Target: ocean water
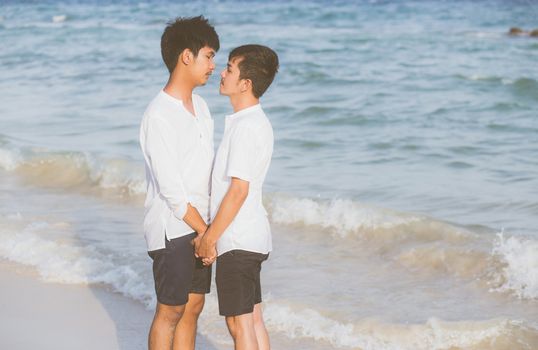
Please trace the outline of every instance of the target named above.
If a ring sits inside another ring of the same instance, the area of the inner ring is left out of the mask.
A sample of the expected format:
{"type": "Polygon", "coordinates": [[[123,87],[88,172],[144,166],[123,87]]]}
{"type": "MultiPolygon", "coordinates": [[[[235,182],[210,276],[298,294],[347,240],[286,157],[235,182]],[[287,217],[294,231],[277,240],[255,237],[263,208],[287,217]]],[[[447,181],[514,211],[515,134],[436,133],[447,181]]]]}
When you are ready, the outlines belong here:
{"type": "MultiPolygon", "coordinates": [[[[281,59],[280,72],[261,102],[274,126],[275,151],[265,188],[265,203],[273,227],[274,250],[262,273],[266,323],[276,349],[538,349],[538,64],[538,38],[507,36],[509,27],[538,28],[537,1],[276,1],[141,2],[129,1],[48,1],[38,2],[0,1],[0,258],[35,267],[45,281],[100,285],[152,307],[155,303],[151,273],[142,232],[144,169],[137,139],[140,120],[147,104],[165,83],[168,75],[160,57],[159,39],[166,21],[174,17],[205,14],[215,26],[221,38],[221,51],[216,55],[217,70],[206,86],[196,90],[209,104],[216,124],[215,141],[217,145],[223,132],[223,116],[232,111],[226,98],[218,95],[218,73],[224,67],[230,48],[247,43],[261,43],[275,48],[281,59]]],[[[219,316],[214,288],[201,319],[200,331],[220,349],[230,348],[231,341],[219,316]]]]}

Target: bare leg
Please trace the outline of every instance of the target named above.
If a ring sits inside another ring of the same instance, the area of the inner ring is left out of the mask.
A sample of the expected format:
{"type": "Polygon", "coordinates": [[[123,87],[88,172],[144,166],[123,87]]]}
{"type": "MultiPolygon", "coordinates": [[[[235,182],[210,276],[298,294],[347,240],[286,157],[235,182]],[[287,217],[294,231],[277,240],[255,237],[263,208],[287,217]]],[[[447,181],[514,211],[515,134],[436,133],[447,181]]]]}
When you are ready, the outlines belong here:
{"type": "Polygon", "coordinates": [[[258,345],[260,350],[270,350],[270,343],[268,333],[265,326],[263,319],[262,308],[261,303],[257,303],[259,304],[254,305],[253,316],[254,327],[258,345]]]}
{"type": "Polygon", "coordinates": [[[233,337],[235,346],[234,349],[237,350],[259,350],[254,327],[253,313],[243,314],[244,315],[226,317],[226,322],[228,326],[230,333],[233,337]]]}
{"type": "Polygon", "coordinates": [[[187,302],[184,313],[179,322],[175,330],[173,349],[178,350],[195,350],[195,344],[198,318],[203,308],[205,300],[205,294],[200,294],[190,293],[188,302],[187,302]]]}
{"type": "Polygon", "coordinates": [[[237,338],[236,337],[235,326],[235,319],[232,317],[226,317],[225,319],[229,332],[233,339],[237,338]]]}
{"type": "Polygon", "coordinates": [[[174,334],[177,325],[182,316],[186,305],[174,306],[165,305],[158,302],[155,315],[150,329],[148,343],[148,350],[168,350],[172,349],[174,334]]]}

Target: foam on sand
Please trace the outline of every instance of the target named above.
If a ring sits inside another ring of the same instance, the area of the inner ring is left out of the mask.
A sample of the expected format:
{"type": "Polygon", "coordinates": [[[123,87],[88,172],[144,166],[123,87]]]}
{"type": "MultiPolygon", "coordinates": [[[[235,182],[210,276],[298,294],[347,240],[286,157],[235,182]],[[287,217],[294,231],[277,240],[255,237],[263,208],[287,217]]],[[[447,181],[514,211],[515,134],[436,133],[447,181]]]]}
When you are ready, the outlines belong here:
{"type": "Polygon", "coordinates": [[[264,316],[269,329],[284,332],[289,338],[313,338],[318,341],[324,341],[335,347],[368,350],[423,350],[460,349],[505,349],[508,344],[512,350],[519,349],[532,350],[538,343],[538,330],[515,320],[501,319],[478,321],[468,321],[448,322],[433,318],[422,324],[392,324],[379,321],[366,319],[356,323],[343,323],[323,315],[317,311],[310,309],[300,309],[272,302],[267,302],[264,312],[264,316]]]}
{"type": "Polygon", "coordinates": [[[22,216],[12,215],[11,220],[7,217],[2,218],[0,229],[0,258],[35,268],[44,281],[67,284],[105,284],[111,287],[115,291],[134,299],[140,301],[150,308],[155,303],[151,281],[151,277],[142,273],[134,267],[136,262],[124,258],[118,259],[116,255],[103,252],[90,245],[80,245],[74,240],[68,239],[64,233],[60,239],[46,238],[46,236],[54,235],[56,231],[65,231],[70,230],[69,224],[60,222],[53,223],[45,222],[26,222],[22,216]]]}
{"type": "MultiPolygon", "coordinates": [[[[324,239],[329,231],[336,239],[336,244],[359,245],[372,253],[381,254],[409,268],[422,270],[432,274],[449,275],[475,280],[480,279],[489,283],[488,290],[499,292],[508,292],[522,299],[538,299],[537,239],[503,236],[496,239],[493,231],[486,234],[479,234],[470,229],[424,216],[377,207],[349,199],[337,199],[327,200],[296,197],[280,193],[270,193],[264,198],[272,223],[299,228],[310,233],[306,239],[324,239]]],[[[55,188],[103,197],[118,197],[138,200],[142,198],[144,191],[143,169],[138,163],[125,159],[104,159],[85,153],[70,152],[58,153],[40,150],[18,150],[2,145],[0,149],[0,168],[34,186],[55,188]]],[[[32,234],[21,235],[19,230],[13,230],[16,234],[8,238],[19,240],[19,244],[32,238],[32,234]]],[[[59,276],[73,269],[78,263],[57,272],[59,276]]],[[[91,257],[95,252],[88,252],[82,256],[91,257]]],[[[123,287],[117,286],[119,291],[128,294],[123,287]]],[[[129,265],[121,275],[129,274],[129,265]]],[[[94,276],[100,275],[89,273],[98,281],[105,282],[94,276]]],[[[102,264],[98,256],[96,265],[102,264]]],[[[20,229],[28,231],[30,226],[20,229]]],[[[94,267],[90,261],[87,266],[94,267]]],[[[78,280],[72,276],[67,279],[78,280]]],[[[83,273],[79,276],[89,276],[83,273]]]]}
{"type": "Polygon", "coordinates": [[[0,298],[2,302],[0,342],[3,349],[78,349],[82,350],[105,349],[142,349],[146,342],[146,332],[151,321],[151,313],[139,304],[102,289],[76,285],[67,285],[39,282],[30,271],[22,270],[17,266],[0,260],[0,279],[2,283],[0,290],[0,298]]]}

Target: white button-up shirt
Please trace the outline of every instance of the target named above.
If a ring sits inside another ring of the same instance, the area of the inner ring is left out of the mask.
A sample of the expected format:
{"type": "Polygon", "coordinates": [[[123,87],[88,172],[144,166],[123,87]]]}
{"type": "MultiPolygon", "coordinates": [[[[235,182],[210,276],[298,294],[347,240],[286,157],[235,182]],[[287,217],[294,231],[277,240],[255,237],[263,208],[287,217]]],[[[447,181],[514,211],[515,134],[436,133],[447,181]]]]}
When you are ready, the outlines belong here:
{"type": "Polygon", "coordinates": [[[213,144],[213,121],[206,103],[200,96],[193,94],[192,98],[195,116],[184,107],[181,101],[161,91],[151,102],[145,111],[140,130],[140,143],[145,162],[147,189],[145,207],[144,230],[148,251],[165,248],[165,237],[172,239],[192,233],[194,230],[183,221],[189,203],[198,210],[204,220],[209,221],[209,196],[211,169],[214,155],[213,144]]]}
{"type": "Polygon", "coordinates": [[[249,192],[247,197],[233,221],[220,237],[217,243],[217,251],[219,255],[231,250],[237,249],[266,254],[272,250],[272,241],[270,227],[266,212],[262,203],[262,187],[271,159],[273,148],[273,132],[270,122],[259,104],[257,104],[226,117],[224,134],[216,155],[212,176],[211,213],[211,218],[214,219],[221,203],[230,186],[232,177],[236,177],[249,182],[249,192]]]}

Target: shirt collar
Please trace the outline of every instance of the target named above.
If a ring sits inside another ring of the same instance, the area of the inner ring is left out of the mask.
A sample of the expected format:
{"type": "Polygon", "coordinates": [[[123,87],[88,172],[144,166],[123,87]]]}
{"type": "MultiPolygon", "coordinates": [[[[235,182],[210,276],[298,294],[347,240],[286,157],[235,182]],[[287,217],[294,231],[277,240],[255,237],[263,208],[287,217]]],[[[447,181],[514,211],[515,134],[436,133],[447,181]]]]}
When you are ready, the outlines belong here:
{"type": "Polygon", "coordinates": [[[162,96],[163,96],[168,100],[176,104],[183,105],[183,104],[182,100],[176,98],[172,96],[166,92],[165,92],[163,88],[160,92],[162,96]]]}
{"type": "Polygon", "coordinates": [[[240,117],[248,114],[254,112],[261,110],[261,106],[258,102],[258,104],[248,107],[237,112],[226,116],[226,119],[229,120],[234,120],[240,117]]]}

